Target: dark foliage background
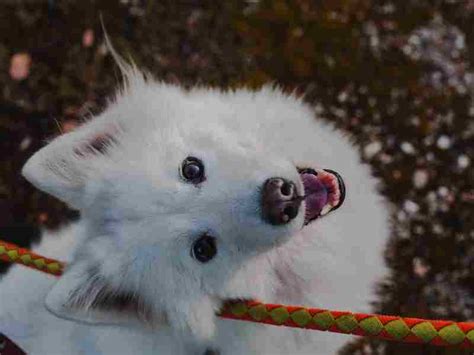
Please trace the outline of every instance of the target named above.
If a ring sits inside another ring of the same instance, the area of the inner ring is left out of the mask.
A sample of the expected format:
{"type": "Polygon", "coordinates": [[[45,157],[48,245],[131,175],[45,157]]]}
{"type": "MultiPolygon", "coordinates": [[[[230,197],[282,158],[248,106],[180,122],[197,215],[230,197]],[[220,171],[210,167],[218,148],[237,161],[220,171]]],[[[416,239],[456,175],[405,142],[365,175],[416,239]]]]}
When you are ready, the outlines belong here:
{"type": "MultiPolygon", "coordinates": [[[[0,234],[5,238],[27,246],[38,237],[38,226],[53,228],[77,216],[62,204],[32,188],[18,173],[25,160],[49,138],[78,125],[84,115],[100,112],[119,80],[119,74],[104,45],[99,17],[101,13],[108,32],[119,52],[134,59],[138,65],[149,69],[157,78],[186,85],[198,83],[230,87],[244,84],[256,87],[273,80],[288,89],[304,93],[316,112],[354,135],[364,160],[370,163],[383,182],[383,191],[396,206],[394,232],[385,254],[392,271],[380,287],[373,311],[417,317],[450,318],[461,320],[474,319],[474,171],[472,167],[474,156],[474,71],[474,0],[329,0],[167,1],[149,1],[131,0],[113,1],[0,0],[0,234]]],[[[459,350],[400,345],[361,339],[347,345],[342,354],[468,354],[459,350]]]]}

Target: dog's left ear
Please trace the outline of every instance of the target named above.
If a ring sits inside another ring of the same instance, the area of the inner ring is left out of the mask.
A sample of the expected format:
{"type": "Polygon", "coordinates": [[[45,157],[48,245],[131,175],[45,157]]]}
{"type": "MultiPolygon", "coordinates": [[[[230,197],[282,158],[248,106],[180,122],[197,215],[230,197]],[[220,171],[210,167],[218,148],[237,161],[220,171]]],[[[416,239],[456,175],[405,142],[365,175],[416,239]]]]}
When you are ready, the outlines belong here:
{"type": "Polygon", "coordinates": [[[166,321],[154,315],[144,300],[138,294],[115,287],[96,271],[82,263],[73,265],[65,272],[47,295],[45,301],[46,308],[57,317],[94,325],[100,325],[144,323],[155,324],[166,321]]]}

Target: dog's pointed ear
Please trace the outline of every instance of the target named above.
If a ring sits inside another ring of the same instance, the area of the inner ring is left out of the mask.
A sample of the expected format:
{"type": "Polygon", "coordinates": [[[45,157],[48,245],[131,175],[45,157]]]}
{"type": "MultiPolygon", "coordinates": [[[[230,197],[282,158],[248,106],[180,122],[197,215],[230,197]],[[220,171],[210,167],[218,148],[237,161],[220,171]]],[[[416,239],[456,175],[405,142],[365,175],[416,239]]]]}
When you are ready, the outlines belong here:
{"type": "Polygon", "coordinates": [[[205,342],[210,341],[215,333],[215,325],[216,314],[219,310],[221,305],[218,300],[212,300],[206,297],[200,297],[184,300],[179,298],[169,302],[170,304],[159,310],[154,309],[144,297],[138,293],[125,290],[113,285],[112,281],[100,274],[98,267],[92,267],[84,262],[80,262],[71,265],[48,293],[45,300],[46,309],[59,318],[92,325],[134,325],[147,326],[151,329],[164,325],[169,326],[184,334],[191,335],[200,341],[205,342]]]}
{"type": "Polygon", "coordinates": [[[65,272],[47,295],[45,301],[46,308],[54,315],[61,318],[94,325],[129,324],[158,324],[167,321],[163,318],[153,316],[153,312],[140,295],[130,291],[122,290],[113,286],[93,268],[82,265],[74,265],[71,269],[65,272]]]}
{"type": "Polygon", "coordinates": [[[36,187],[52,195],[65,202],[74,208],[81,209],[82,191],[88,178],[93,175],[97,167],[98,158],[103,157],[111,146],[117,143],[118,126],[100,119],[95,119],[72,132],[64,134],[56,138],[37,152],[27,161],[22,170],[23,176],[36,187]]]}

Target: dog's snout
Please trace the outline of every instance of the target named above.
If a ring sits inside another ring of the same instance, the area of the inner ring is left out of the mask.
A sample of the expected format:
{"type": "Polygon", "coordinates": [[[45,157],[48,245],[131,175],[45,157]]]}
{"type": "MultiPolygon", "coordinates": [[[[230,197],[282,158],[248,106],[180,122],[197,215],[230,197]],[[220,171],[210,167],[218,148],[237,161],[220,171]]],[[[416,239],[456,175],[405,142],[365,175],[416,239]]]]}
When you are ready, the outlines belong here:
{"type": "Polygon", "coordinates": [[[297,195],[297,191],[296,186],[293,182],[283,178],[275,177],[276,178],[271,178],[265,181],[262,193],[262,209],[263,219],[274,225],[286,224],[296,217],[298,214],[301,203],[301,199],[297,195]]]}

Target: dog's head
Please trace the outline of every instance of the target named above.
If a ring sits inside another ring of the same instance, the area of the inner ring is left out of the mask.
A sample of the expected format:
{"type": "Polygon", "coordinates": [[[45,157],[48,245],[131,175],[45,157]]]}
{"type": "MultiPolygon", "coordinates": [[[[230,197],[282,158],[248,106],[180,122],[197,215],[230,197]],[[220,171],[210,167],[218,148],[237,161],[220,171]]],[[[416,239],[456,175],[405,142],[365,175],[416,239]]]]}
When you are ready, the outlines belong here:
{"type": "Polygon", "coordinates": [[[344,198],[343,180],[335,172],[298,163],[294,147],[299,145],[302,155],[308,157],[308,142],[298,142],[299,137],[291,137],[293,122],[288,115],[303,116],[302,120],[312,121],[312,113],[293,98],[287,98],[277,90],[267,89],[257,93],[242,91],[224,93],[207,89],[186,90],[146,80],[138,73],[129,80],[129,84],[104,113],[72,132],[56,138],[31,158],[23,169],[24,176],[36,186],[81,211],[85,237],[67,270],[48,295],[46,302],[47,308],[59,316],[95,323],[112,323],[136,319],[153,324],[163,320],[180,329],[191,329],[197,336],[206,337],[211,335],[214,314],[226,282],[251,258],[281,245],[318,217],[339,206],[344,198]],[[284,140],[283,130],[290,140],[284,140]]]}

